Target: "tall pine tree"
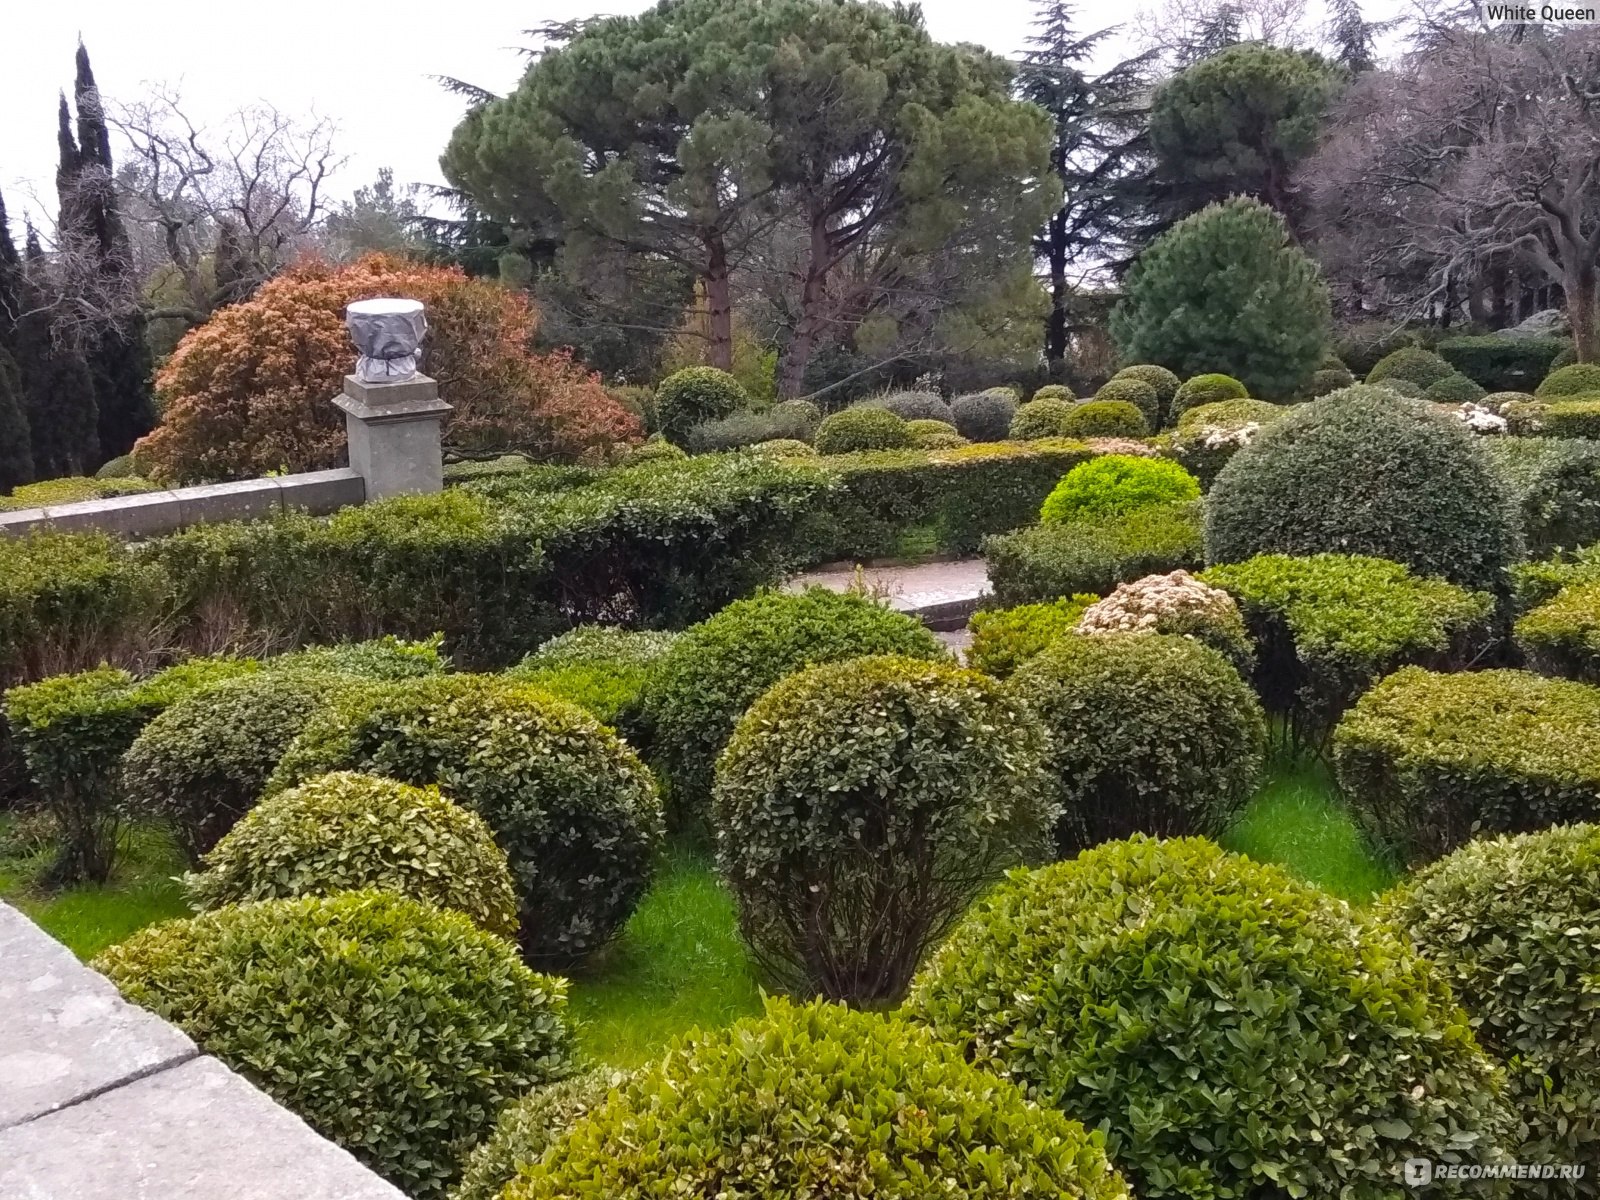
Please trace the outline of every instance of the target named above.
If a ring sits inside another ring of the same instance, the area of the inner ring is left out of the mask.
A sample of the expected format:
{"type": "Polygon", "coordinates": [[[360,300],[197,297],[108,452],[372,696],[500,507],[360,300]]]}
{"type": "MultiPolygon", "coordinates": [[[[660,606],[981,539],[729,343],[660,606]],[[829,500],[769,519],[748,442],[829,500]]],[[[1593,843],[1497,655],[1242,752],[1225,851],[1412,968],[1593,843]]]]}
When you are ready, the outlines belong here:
{"type": "Polygon", "coordinates": [[[21,314],[21,262],[11,237],[3,196],[0,196],[0,492],[8,491],[35,478],[30,431],[26,416],[21,371],[16,359],[19,342],[18,322],[21,314]]]}
{"type": "Polygon", "coordinates": [[[94,381],[81,350],[52,327],[45,285],[46,261],[35,230],[28,227],[26,261],[21,284],[22,317],[18,324],[18,356],[35,472],[41,478],[86,474],[101,462],[94,381]]]}
{"type": "Polygon", "coordinates": [[[1328,18],[1324,31],[1330,59],[1354,76],[1375,69],[1377,57],[1376,38],[1386,28],[1384,23],[1369,22],[1365,19],[1358,0],[1330,0],[1328,7],[1328,18]]]}
{"type": "Polygon", "coordinates": [[[1046,321],[1045,357],[1053,366],[1065,360],[1071,331],[1070,298],[1079,273],[1131,256],[1130,245],[1143,243],[1143,207],[1137,200],[1150,165],[1142,108],[1154,51],[1119,63],[1094,76],[1087,69],[1098,44],[1115,32],[1114,28],[1081,35],[1074,26],[1074,6],[1066,0],[1046,0],[1037,7],[1033,34],[1018,77],[1019,95],[1047,111],[1055,125],[1050,164],[1063,186],[1063,204],[1036,238],[1036,254],[1048,264],[1051,309],[1046,321]]]}
{"type": "MultiPolygon", "coordinates": [[[[106,296],[136,295],[137,287],[128,236],[117,208],[108,126],[86,48],[80,43],[77,50],[74,98],[78,113],[75,139],[64,96],[60,105],[58,138],[61,156],[57,177],[62,240],[91,253],[106,296]]],[[[145,318],[134,305],[127,312],[101,323],[84,348],[97,403],[100,461],[128,452],[135,440],[154,427],[155,417],[150,388],[151,360],[146,341],[145,318]]]]}

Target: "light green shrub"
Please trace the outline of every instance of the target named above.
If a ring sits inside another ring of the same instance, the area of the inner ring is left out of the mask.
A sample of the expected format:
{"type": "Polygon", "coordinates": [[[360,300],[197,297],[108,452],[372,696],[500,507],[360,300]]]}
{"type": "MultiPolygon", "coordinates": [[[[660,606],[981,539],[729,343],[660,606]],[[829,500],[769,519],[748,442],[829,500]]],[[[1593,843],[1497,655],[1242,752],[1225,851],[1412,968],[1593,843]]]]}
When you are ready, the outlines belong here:
{"type": "Polygon", "coordinates": [[[1201,496],[1198,482],[1174,461],[1125,455],[1105,455],[1073,468],[1060,482],[1041,507],[1040,520],[1047,525],[1121,517],[1141,509],[1196,500],[1201,496]]]}
{"type": "Polygon", "coordinates": [[[1053,601],[1021,605],[1012,608],[979,610],[969,621],[972,640],[965,659],[973,668],[1004,679],[1057,638],[1073,632],[1084,610],[1100,598],[1091,594],[1080,594],[1053,601]]]}
{"type": "Polygon", "coordinates": [[[1016,440],[1032,440],[1041,438],[1066,436],[1066,424],[1074,408],[1073,402],[1059,399],[1032,400],[1016,408],[1009,425],[1008,436],[1016,440]]]}

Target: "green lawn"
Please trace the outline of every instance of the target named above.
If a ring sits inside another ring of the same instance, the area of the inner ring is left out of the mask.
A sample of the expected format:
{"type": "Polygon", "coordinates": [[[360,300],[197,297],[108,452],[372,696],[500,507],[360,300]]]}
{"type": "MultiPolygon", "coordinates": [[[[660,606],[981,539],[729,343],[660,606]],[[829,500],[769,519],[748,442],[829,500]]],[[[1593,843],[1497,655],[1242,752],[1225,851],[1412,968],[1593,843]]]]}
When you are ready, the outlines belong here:
{"type": "MultiPolygon", "coordinates": [[[[583,1046],[594,1060],[627,1067],[645,1062],[679,1034],[697,1026],[719,1026],[760,1009],[758,982],[735,927],[733,906],[704,853],[680,847],[670,852],[656,881],[616,942],[572,979],[570,995],[583,1046]]],[[[148,923],[187,913],[176,877],[185,867],[172,842],[152,827],[135,829],[112,882],[106,887],[84,886],[53,895],[41,894],[31,882],[50,860],[47,848],[17,844],[14,821],[0,816],[0,896],[16,904],[85,959],[148,923]]],[[[1279,762],[1236,826],[1222,839],[1227,848],[1283,864],[1295,874],[1353,902],[1362,903],[1394,881],[1395,873],[1370,853],[1321,764],[1279,762]]]]}

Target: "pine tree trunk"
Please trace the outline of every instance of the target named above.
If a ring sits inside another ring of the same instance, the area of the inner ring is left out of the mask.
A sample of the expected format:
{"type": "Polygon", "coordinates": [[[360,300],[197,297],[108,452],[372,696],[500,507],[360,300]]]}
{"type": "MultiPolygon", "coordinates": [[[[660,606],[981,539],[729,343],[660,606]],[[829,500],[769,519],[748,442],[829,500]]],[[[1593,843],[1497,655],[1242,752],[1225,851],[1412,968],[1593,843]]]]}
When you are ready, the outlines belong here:
{"type": "Polygon", "coordinates": [[[832,250],[824,223],[813,219],[806,276],[802,288],[799,318],[784,353],[778,386],[779,399],[794,398],[803,395],[805,372],[826,319],[826,271],[832,250]]]}
{"type": "Polygon", "coordinates": [[[1581,362],[1600,362],[1600,329],[1597,325],[1597,275],[1594,263],[1583,263],[1567,273],[1564,283],[1568,312],[1572,326],[1577,360],[1581,362]]]}
{"type": "Polygon", "coordinates": [[[1051,310],[1047,320],[1045,350],[1047,362],[1053,366],[1064,361],[1067,352],[1068,306],[1066,275],[1066,210],[1062,207],[1051,219],[1049,226],[1049,247],[1051,310]]]}
{"type": "Polygon", "coordinates": [[[709,338],[707,364],[729,372],[733,365],[732,313],[730,272],[725,246],[720,236],[714,234],[707,237],[708,262],[704,278],[708,313],[709,338]]]}

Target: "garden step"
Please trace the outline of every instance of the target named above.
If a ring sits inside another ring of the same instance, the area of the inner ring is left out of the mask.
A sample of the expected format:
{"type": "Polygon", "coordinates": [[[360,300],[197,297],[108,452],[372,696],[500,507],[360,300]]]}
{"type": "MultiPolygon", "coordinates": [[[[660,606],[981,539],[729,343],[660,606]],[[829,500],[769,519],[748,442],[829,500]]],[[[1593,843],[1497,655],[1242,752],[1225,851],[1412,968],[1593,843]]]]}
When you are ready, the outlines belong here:
{"type": "Polygon", "coordinates": [[[788,584],[790,591],[818,585],[840,593],[857,588],[897,610],[919,618],[934,631],[961,631],[989,589],[985,561],[979,558],[903,565],[857,566],[849,564],[830,565],[794,578],[788,584]]]}

